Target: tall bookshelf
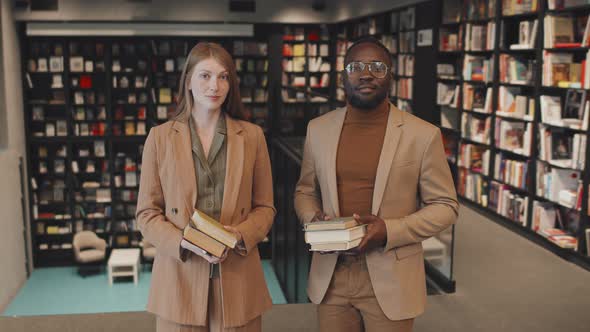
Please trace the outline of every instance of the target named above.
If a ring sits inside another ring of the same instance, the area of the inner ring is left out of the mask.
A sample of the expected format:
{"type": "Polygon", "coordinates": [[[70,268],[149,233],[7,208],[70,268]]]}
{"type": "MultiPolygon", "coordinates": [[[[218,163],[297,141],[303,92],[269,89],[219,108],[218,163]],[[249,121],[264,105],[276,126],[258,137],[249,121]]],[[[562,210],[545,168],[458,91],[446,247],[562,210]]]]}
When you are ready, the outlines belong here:
{"type": "MultiPolygon", "coordinates": [[[[178,82],[187,52],[200,40],[192,37],[173,38],[157,37],[104,37],[84,38],[63,36],[43,38],[24,36],[21,41],[24,51],[23,78],[29,183],[32,245],[35,267],[73,264],[72,235],[81,230],[92,230],[107,241],[109,248],[140,247],[141,237],[134,217],[136,208],[143,144],[150,128],[166,121],[174,109],[177,98],[178,82]]],[[[223,45],[230,53],[234,53],[244,102],[249,120],[268,130],[267,55],[267,35],[263,33],[250,38],[206,38],[223,45]]]]}
{"type": "Polygon", "coordinates": [[[588,204],[589,177],[585,161],[590,155],[590,150],[585,142],[588,136],[588,109],[590,105],[586,92],[590,87],[581,74],[589,50],[587,42],[580,44],[590,10],[588,5],[572,8],[553,8],[554,1],[524,2],[510,0],[481,2],[476,0],[452,1],[446,0],[443,4],[443,18],[439,30],[439,66],[439,71],[437,100],[441,114],[441,126],[448,159],[456,176],[458,193],[464,201],[489,215],[496,221],[565,258],[573,261],[588,269],[590,265],[586,243],[586,231],[589,227],[588,204]],[[490,57],[490,72],[482,71],[490,79],[486,82],[477,82],[469,77],[469,66],[474,56],[490,57]],[[472,27],[484,24],[494,27],[486,30],[489,37],[492,30],[494,37],[487,42],[485,50],[468,50],[475,35],[472,27]],[[573,32],[568,36],[556,36],[550,24],[563,24],[573,32]],[[486,86],[477,92],[478,85],[486,86]]]}
{"type": "Polygon", "coordinates": [[[333,85],[334,44],[331,40],[331,26],[324,24],[316,25],[296,24],[294,25],[283,25],[281,97],[282,104],[279,128],[279,135],[296,136],[304,136],[308,121],[330,110],[330,97],[333,85]]]}

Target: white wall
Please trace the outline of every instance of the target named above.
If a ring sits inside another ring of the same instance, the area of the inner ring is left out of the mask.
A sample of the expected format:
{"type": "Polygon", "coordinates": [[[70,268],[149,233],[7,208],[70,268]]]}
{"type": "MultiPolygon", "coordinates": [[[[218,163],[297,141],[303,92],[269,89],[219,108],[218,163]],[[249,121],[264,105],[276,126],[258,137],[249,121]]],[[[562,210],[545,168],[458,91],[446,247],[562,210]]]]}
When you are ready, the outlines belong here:
{"type": "Polygon", "coordinates": [[[25,254],[25,247],[23,235],[23,219],[21,203],[21,194],[20,177],[18,164],[20,156],[24,156],[25,142],[22,91],[21,86],[20,59],[17,36],[11,6],[12,0],[0,0],[1,25],[0,29],[2,45],[0,79],[4,82],[0,87],[4,89],[0,94],[0,113],[4,113],[6,122],[5,133],[5,146],[0,148],[0,290],[0,313],[4,310],[26,279],[25,254]]]}
{"type": "Polygon", "coordinates": [[[409,4],[425,1],[424,0],[325,0],[326,7],[321,13],[312,9],[312,0],[256,0],[256,13],[237,13],[229,12],[229,0],[152,0],[148,2],[131,2],[124,0],[102,0],[98,1],[58,0],[58,11],[41,11],[19,10],[15,16],[17,20],[22,21],[48,20],[53,21],[189,21],[271,23],[332,23],[350,18],[381,12],[409,4]]]}

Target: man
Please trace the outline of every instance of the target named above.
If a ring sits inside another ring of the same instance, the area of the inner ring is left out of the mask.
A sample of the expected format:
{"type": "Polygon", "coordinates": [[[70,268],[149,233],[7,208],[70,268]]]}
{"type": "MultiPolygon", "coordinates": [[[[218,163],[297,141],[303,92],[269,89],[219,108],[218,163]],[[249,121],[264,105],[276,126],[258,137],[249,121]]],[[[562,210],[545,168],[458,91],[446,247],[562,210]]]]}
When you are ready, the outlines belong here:
{"type": "Polygon", "coordinates": [[[320,331],[411,331],[414,318],[424,312],[426,293],[422,241],[440,232],[455,222],[459,208],[454,187],[438,128],[412,115],[399,110],[388,101],[388,93],[392,82],[391,59],[388,51],[377,39],[367,38],[355,42],[347,51],[342,78],[346,92],[347,106],[310,121],[308,126],[300,177],[295,194],[295,208],[300,221],[304,223],[342,216],[353,216],[360,223],[367,224],[367,232],[359,246],[344,253],[314,253],[308,283],[308,296],[318,306],[320,331]]]}

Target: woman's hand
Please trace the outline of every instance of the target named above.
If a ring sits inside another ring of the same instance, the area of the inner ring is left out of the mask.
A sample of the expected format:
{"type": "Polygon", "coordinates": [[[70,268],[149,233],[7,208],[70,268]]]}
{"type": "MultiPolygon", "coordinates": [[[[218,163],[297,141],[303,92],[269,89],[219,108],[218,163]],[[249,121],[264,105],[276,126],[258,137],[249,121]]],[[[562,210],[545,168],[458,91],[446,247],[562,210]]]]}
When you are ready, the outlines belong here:
{"type": "Polygon", "coordinates": [[[241,234],[235,227],[229,226],[224,226],[225,229],[230,232],[234,234],[239,243],[243,241],[243,238],[241,234]]]}
{"type": "Polygon", "coordinates": [[[230,232],[233,233],[237,240],[238,240],[235,248],[234,249],[237,253],[243,256],[245,256],[247,253],[244,242],[243,241],[243,237],[239,231],[234,227],[230,226],[224,226],[225,229],[230,232]]]}
{"type": "Polygon", "coordinates": [[[184,239],[181,242],[181,247],[184,248],[201,257],[211,264],[217,264],[222,262],[223,261],[227,258],[228,249],[227,247],[221,257],[216,257],[208,253],[204,250],[196,246],[184,239]]]}

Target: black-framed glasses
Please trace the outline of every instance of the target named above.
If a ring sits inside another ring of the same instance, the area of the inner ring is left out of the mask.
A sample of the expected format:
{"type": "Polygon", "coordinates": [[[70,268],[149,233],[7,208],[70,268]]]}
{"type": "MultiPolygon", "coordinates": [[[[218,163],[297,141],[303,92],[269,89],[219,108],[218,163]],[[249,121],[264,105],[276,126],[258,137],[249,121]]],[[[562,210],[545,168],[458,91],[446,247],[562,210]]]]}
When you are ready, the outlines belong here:
{"type": "Polygon", "coordinates": [[[366,62],[354,61],[347,64],[345,69],[349,76],[360,75],[364,71],[367,66],[369,71],[375,78],[383,78],[387,75],[388,71],[388,66],[384,62],[378,61],[366,62]]]}

